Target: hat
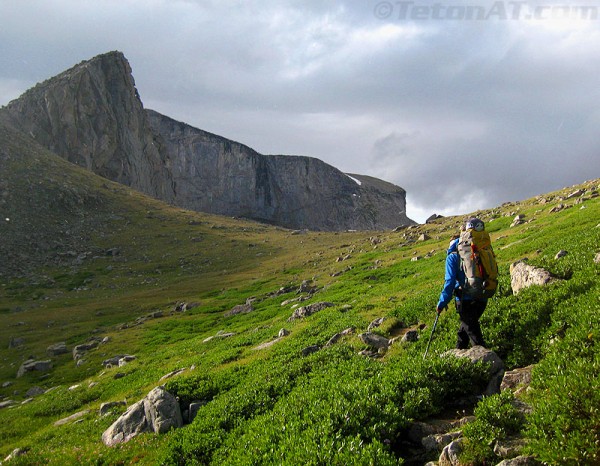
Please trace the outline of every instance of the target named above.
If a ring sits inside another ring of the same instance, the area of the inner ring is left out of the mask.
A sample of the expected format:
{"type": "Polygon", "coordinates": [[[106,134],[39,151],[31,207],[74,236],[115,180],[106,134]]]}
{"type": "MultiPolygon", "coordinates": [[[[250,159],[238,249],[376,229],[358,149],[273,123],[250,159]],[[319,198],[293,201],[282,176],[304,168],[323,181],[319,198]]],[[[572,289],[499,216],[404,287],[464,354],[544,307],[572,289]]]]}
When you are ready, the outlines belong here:
{"type": "Polygon", "coordinates": [[[472,218],[468,219],[465,225],[465,229],[467,230],[472,229],[476,231],[483,231],[485,227],[484,222],[481,220],[477,218],[472,218]]]}

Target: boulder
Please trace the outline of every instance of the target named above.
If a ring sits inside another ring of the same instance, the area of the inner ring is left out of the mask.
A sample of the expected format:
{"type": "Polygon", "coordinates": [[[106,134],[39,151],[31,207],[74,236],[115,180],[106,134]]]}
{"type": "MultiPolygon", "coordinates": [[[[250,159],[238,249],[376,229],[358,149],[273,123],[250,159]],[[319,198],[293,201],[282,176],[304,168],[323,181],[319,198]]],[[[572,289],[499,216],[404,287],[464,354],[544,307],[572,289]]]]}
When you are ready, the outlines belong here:
{"type": "Polygon", "coordinates": [[[462,443],[461,438],[453,441],[443,449],[438,461],[439,466],[460,466],[459,457],[462,450],[462,443]]]}
{"type": "Polygon", "coordinates": [[[319,351],[321,349],[320,346],[316,345],[312,345],[302,349],[302,354],[303,356],[307,356],[314,353],[319,351]]]}
{"type": "Polygon", "coordinates": [[[381,326],[385,320],[385,317],[381,317],[372,321],[369,325],[367,330],[370,332],[371,331],[375,328],[377,328],[381,326]]]}
{"type": "Polygon", "coordinates": [[[38,386],[34,386],[27,390],[28,391],[24,394],[27,398],[34,397],[44,394],[46,391],[42,388],[38,386]]]}
{"type": "Polygon", "coordinates": [[[24,456],[25,455],[29,452],[29,448],[15,448],[5,459],[4,457],[4,462],[9,462],[18,457],[24,456]]]}
{"type": "Polygon", "coordinates": [[[445,447],[455,440],[459,439],[462,435],[461,432],[452,432],[450,433],[434,434],[424,437],[421,442],[424,448],[428,452],[434,452],[441,453],[445,447]]]}
{"type": "Polygon", "coordinates": [[[544,269],[532,266],[523,261],[518,261],[510,265],[511,285],[514,294],[516,295],[523,289],[535,285],[544,286],[558,280],[547,271],[544,269]]]}
{"type": "Polygon", "coordinates": [[[35,361],[31,359],[24,362],[20,367],[17,373],[17,378],[22,377],[25,373],[33,371],[37,371],[46,372],[52,368],[52,364],[50,360],[42,361],[35,361]]]}
{"type": "Polygon", "coordinates": [[[62,354],[66,354],[70,351],[68,350],[65,342],[59,342],[48,347],[46,351],[49,357],[50,356],[57,356],[62,354]]]}
{"type": "Polygon", "coordinates": [[[228,311],[224,314],[226,318],[227,317],[240,314],[245,314],[254,311],[254,307],[253,307],[252,303],[244,303],[246,304],[238,305],[234,306],[231,310],[228,311]]]}
{"type": "Polygon", "coordinates": [[[456,357],[469,358],[473,363],[482,362],[488,364],[488,384],[483,394],[485,396],[489,396],[500,392],[500,387],[505,371],[503,362],[496,353],[481,346],[475,346],[469,349],[453,349],[444,353],[443,356],[452,356],[456,357]]]}
{"type": "Polygon", "coordinates": [[[76,361],[82,358],[86,352],[97,347],[101,341],[96,340],[92,340],[88,342],[78,345],[73,348],[73,359],[76,361]]]}
{"type": "Polygon", "coordinates": [[[531,382],[532,370],[535,365],[531,365],[524,367],[515,369],[511,371],[507,371],[504,375],[500,388],[502,390],[510,389],[513,390],[517,389],[519,387],[523,388],[528,386],[531,382]]]}
{"type": "Polygon", "coordinates": [[[419,337],[419,333],[416,329],[413,329],[409,330],[402,336],[401,341],[402,342],[414,342],[418,341],[419,337]]]}
{"type": "Polygon", "coordinates": [[[597,253],[594,258],[594,262],[596,263],[600,263],[600,253],[597,253]]]}
{"type": "Polygon", "coordinates": [[[284,328],[281,328],[278,334],[278,338],[282,338],[289,335],[290,333],[291,332],[284,328]]]}
{"type": "Polygon", "coordinates": [[[497,464],[497,466],[537,466],[543,464],[539,462],[534,458],[529,456],[519,456],[511,459],[506,459],[497,464]]]}
{"type": "Polygon", "coordinates": [[[291,317],[287,320],[290,322],[294,321],[294,320],[302,318],[307,317],[313,314],[329,307],[334,306],[334,304],[329,302],[319,302],[313,304],[301,307],[295,310],[291,317]]]}
{"type": "Polygon", "coordinates": [[[25,339],[21,337],[12,337],[9,341],[8,349],[9,348],[10,349],[17,348],[25,344],[25,339]]]}
{"type": "Polygon", "coordinates": [[[163,386],[159,386],[151,391],[145,398],[130,406],[125,413],[121,416],[102,434],[102,440],[106,446],[113,446],[119,443],[123,443],[140,434],[145,432],[164,433],[173,428],[180,428],[183,424],[182,416],[179,405],[174,396],[165,390],[163,386]]]}
{"type": "Polygon", "coordinates": [[[567,255],[568,253],[569,252],[565,250],[561,250],[555,255],[555,259],[559,259],[567,255]]]}
{"type": "Polygon", "coordinates": [[[387,349],[390,345],[390,340],[380,335],[370,332],[366,332],[359,335],[360,340],[370,347],[378,350],[381,349],[387,349]]]}
{"type": "Polygon", "coordinates": [[[520,455],[526,444],[526,440],[522,438],[509,438],[507,439],[499,440],[495,443],[493,451],[498,457],[503,458],[514,458],[520,455]]]}

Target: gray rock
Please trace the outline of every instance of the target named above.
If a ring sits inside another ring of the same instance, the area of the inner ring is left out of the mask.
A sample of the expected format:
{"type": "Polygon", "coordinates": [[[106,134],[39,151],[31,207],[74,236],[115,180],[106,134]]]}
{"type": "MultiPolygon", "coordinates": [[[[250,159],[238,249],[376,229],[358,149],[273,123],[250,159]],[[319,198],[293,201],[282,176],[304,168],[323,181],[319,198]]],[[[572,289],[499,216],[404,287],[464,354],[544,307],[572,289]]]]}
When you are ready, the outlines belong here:
{"type": "Polygon", "coordinates": [[[370,347],[378,350],[381,349],[387,349],[390,345],[390,340],[380,335],[370,332],[366,332],[359,335],[360,340],[370,347]]]}
{"type": "Polygon", "coordinates": [[[13,385],[13,382],[11,381],[7,381],[3,383],[2,383],[1,387],[3,388],[7,388],[13,385]]]}
{"type": "Polygon", "coordinates": [[[10,349],[17,348],[24,345],[25,341],[25,339],[21,337],[12,337],[9,341],[8,349],[9,348],[10,349]]]}
{"type": "Polygon", "coordinates": [[[538,462],[535,458],[528,456],[520,456],[510,459],[506,459],[497,464],[497,466],[539,466],[543,463],[538,462]]]}
{"type": "Polygon", "coordinates": [[[91,340],[91,341],[78,345],[73,348],[73,359],[76,361],[82,358],[87,351],[97,348],[100,342],[96,340],[91,340]]]}
{"type": "Polygon", "coordinates": [[[434,452],[441,453],[445,447],[455,440],[459,439],[462,436],[461,432],[452,432],[450,433],[434,434],[426,436],[421,441],[421,443],[427,452],[434,452]]]}
{"type": "Polygon", "coordinates": [[[190,402],[189,413],[189,423],[192,423],[196,417],[201,407],[205,406],[208,403],[205,401],[195,401],[191,403],[190,402]]]}
{"type": "Polygon", "coordinates": [[[225,313],[225,317],[233,316],[234,315],[250,313],[250,312],[254,311],[254,307],[253,307],[252,303],[246,303],[241,305],[237,305],[230,310],[225,313]]]}
{"type": "Polygon", "coordinates": [[[101,404],[98,413],[101,416],[105,416],[111,412],[112,410],[116,408],[120,408],[127,405],[128,404],[124,401],[109,401],[109,402],[101,404]]]}
{"type": "Polygon", "coordinates": [[[531,365],[523,368],[518,368],[511,371],[507,371],[504,375],[500,388],[502,390],[510,389],[513,390],[517,389],[519,387],[527,387],[531,382],[532,371],[534,366],[535,365],[531,365]]]}
{"type": "Polygon", "coordinates": [[[597,253],[594,258],[594,262],[596,263],[600,263],[600,253],[597,253]]]}
{"type": "Polygon", "coordinates": [[[334,304],[329,302],[321,302],[301,307],[295,310],[292,315],[288,320],[290,322],[294,321],[294,320],[307,317],[313,314],[329,307],[334,306],[334,304]]]}
{"type": "Polygon", "coordinates": [[[380,327],[383,323],[385,321],[385,317],[381,317],[372,321],[369,325],[367,329],[369,332],[376,328],[380,327]]]}
{"type": "Polygon", "coordinates": [[[487,387],[483,393],[483,395],[487,396],[501,392],[500,391],[500,387],[505,371],[503,362],[496,353],[481,346],[475,346],[469,349],[453,349],[444,353],[443,356],[452,356],[462,358],[469,358],[473,363],[482,362],[487,364],[489,368],[488,373],[489,378],[487,387]]]}
{"type": "Polygon", "coordinates": [[[567,255],[568,253],[569,252],[565,250],[561,250],[555,255],[555,259],[559,259],[567,255]]]}
{"type": "Polygon", "coordinates": [[[25,394],[26,397],[35,397],[44,394],[46,391],[42,388],[38,386],[34,386],[27,390],[25,394]]]}
{"type": "Polygon", "coordinates": [[[182,373],[186,370],[186,368],[182,368],[173,371],[162,376],[159,380],[159,382],[176,376],[182,373]]]}
{"type": "Polygon", "coordinates": [[[459,457],[462,450],[462,443],[461,439],[453,441],[448,445],[444,448],[438,460],[439,466],[460,466],[459,457]]]}
{"type": "Polygon", "coordinates": [[[89,410],[83,410],[67,417],[59,420],[54,423],[54,426],[58,427],[78,420],[80,419],[89,413],[89,410]]]}
{"type": "Polygon", "coordinates": [[[307,347],[302,350],[302,354],[303,356],[307,356],[314,353],[319,351],[321,349],[320,346],[316,345],[310,345],[312,346],[307,347]]]}
{"type": "Polygon", "coordinates": [[[511,287],[513,291],[513,294],[517,295],[522,289],[535,285],[543,286],[555,282],[557,279],[552,276],[549,272],[543,269],[529,265],[523,261],[518,261],[510,265],[511,287]]]}
{"type": "Polygon", "coordinates": [[[414,342],[418,341],[419,337],[419,333],[417,330],[411,329],[406,332],[403,336],[401,340],[403,342],[414,342]]]}
{"type": "Polygon", "coordinates": [[[46,351],[49,356],[57,356],[62,354],[66,354],[70,351],[68,350],[65,342],[61,342],[52,345],[48,347],[46,351]]]}
{"type": "Polygon", "coordinates": [[[183,425],[183,421],[179,405],[174,396],[168,392],[161,385],[151,391],[146,397],[133,405],[103,433],[102,438],[105,445],[110,446],[126,442],[138,435],[145,432],[164,433],[173,428],[178,428],[183,425]]]}
{"type": "Polygon", "coordinates": [[[29,448],[15,448],[4,460],[4,462],[9,462],[16,458],[26,455],[29,451],[29,448]]]}
{"type": "Polygon", "coordinates": [[[0,402],[0,409],[2,409],[7,408],[16,404],[16,402],[12,400],[5,400],[0,402]]]}
{"type": "Polygon", "coordinates": [[[278,338],[282,338],[289,335],[290,333],[290,331],[289,331],[284,328],[281,328],[278,334],[278,338]]]}
{"type": "Polygon", "coordinates": [[[42,361],[35,361],[30,359],[24,362],[20,367],[17,373],[17,378],[22,377],[25,373],[35,371],[46,372],[52,369],[52,364],[50,360],[42,361]]]}
{"type": "Polygon", "coordinates": [[[495,445],[493,450],[496,455],[501,458],[514,458],[520,455],[526,443],[525,439],[521,438],[513,438],[509,439],[505,439],[496,441],[495,445]]]}

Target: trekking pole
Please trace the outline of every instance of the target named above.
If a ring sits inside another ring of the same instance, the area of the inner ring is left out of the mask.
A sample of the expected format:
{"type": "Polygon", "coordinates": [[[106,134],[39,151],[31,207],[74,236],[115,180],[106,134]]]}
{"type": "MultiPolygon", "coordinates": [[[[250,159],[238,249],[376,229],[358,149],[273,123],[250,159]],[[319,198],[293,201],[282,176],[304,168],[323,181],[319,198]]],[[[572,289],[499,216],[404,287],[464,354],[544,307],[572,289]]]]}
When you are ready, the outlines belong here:
{"type": "Polygon", "coordinates": [[[436,316],[434,324],[432,330],[423,359],[426,359],[430,346],[432,340],[438,321],[440,314],[440,312],[436,312],[436,316]]]}

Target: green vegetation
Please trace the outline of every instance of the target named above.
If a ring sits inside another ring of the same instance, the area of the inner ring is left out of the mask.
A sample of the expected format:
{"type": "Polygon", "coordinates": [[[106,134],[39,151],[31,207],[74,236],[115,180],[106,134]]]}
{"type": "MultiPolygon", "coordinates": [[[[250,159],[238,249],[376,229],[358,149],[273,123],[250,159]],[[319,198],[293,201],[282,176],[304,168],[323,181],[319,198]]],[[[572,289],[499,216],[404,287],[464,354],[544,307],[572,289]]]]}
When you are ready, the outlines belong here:
{"type": "MultiPolygon", "coordinates": [[[[5,182],[16,205],[12,224],[1,226],[8,243],[33,258],[29,263],[2,270],[0,277],[0,382],[9,381],[0,395],[19,404],[0,410],[0,459],[17,447],[29,450],[10,464],[345,464],[400,464],[409,454],[404,443],[410,423],[445,411],[453,400],[482,393],[485,368],[439,355],[454,346],[458,316],[451,310],[442,314],[427,360],[422,358],[435,314],[434,309],[442,283],[446,244],[462,219],[450,218],[416,228],[384,233],[293,233],[283,229],[175,209],[74,168],[42,153],[25,173],[5,182]],[[178,396],[183,406],[199,399],[203,404],[192,424],[163,435],[144,434],[112,449],[102,444],[101,435],[123,412],[117,408],[103,418],[96,413],[102,402],[125,400],[129,406],[161,383],[178,396]],[[378,317],[388,318],[376,332],[391,338],[407,327],[419,328],[420,340],[410,344],[395,343],[380,360],[358,355],[366,347],[358,337],[378,317]],[[84,364],[76,365],[71,354],[47,357],[47,346],[65,340],[69,350],[95,336],[108,340],[83,355],[84,364]],[[31,372],[17,379],[19,365],[29,356],[52,360],[53,369],[46,374],[31,372]],[[37,211],[27,201],[51,210],[55,193],[59,189],[64,209],[52,209],[53,217],[18,219],[19,212],[37,211]],[[324,301],[335,304],[309,317],[288,322],[294,307],[324,301]],[[102,361],[118,354],[134,354],[138,358],[123,367],[103,367],[102,361]],[[308,301],[283,303],[308,294],[296,292],[305,279],[318,289],[308,301]],[[23,177],[32,177],[40,169],[40,189],[29,197],[23,177]],[[254,297],[252,312],[226,316],[228,311],[254,297]],[[51,390],[24,403],[26,391],[34,385],[51,390]],[[80,420],[55,427],[54,422],[83,410],[80,420]],[[356,329],[325,349],[330,337],[349,328],[356,329]],[[322,349],[304,357],[302,350],[316,344],[322,349]],[[67,174],[71,187],[51,181],[67,174]],[[175,377],[158,382],[164,374],[185,368],[175,377]],[[23,239],[28,227],[37,232],[29,240],[23,239]],[[22,343],[9,349],[10,340],[23,338],[22,343]],[[190,304],[185,312],[175,310],[180,303],[190,304]],[[291,334],[276,340],[281,327],[291,334]],[[422,232],[433,239],[416,241],[422,232]],[[42,165],[42,155],[52,163],[42,165]]],[[[485,465],[494,460],[491,441],[518,433],[527,437],[529,453],[550,464],[593,464],[599,462],[600,324],[600,266],[593,261],[600,244],[600,201],[589,196],[580,206],[564,198],[572,189],[546,195],[546,204],[534,199],[478,213],[487,223],[501,267],[500,289],[481,320],[488,345],[500,355],[509,369],[536,363],[531,386],[524,397],[534,410],[523,419],[515,412],[509,392],[484,399],[475,410],[477,420],[466,428],[468,460],[485,465]],[[508,265],[524,257],[564,279],[544,288],[532,287],[512,296],[508,265]],[[515,213],[525,214],[526,224],[509,227],[515,213]],[[573,206],[553,214],[549,209],[562,203],[573,206]],[[554,259],[560,249],[569,251],[565,257],[554,259]]],[[[582,187],[589,192],[599,187],[597,180],[582,187]]]]}

